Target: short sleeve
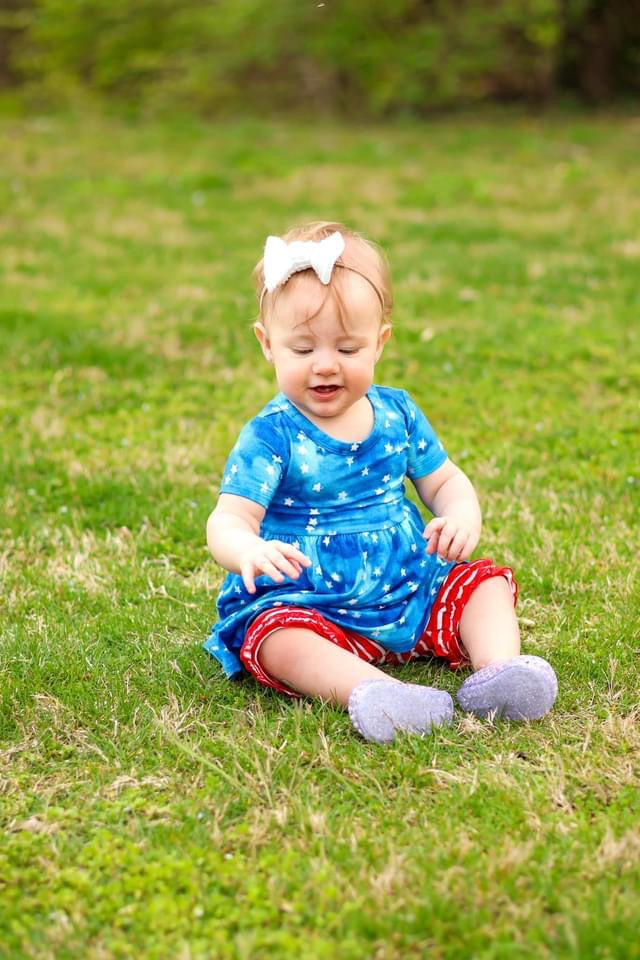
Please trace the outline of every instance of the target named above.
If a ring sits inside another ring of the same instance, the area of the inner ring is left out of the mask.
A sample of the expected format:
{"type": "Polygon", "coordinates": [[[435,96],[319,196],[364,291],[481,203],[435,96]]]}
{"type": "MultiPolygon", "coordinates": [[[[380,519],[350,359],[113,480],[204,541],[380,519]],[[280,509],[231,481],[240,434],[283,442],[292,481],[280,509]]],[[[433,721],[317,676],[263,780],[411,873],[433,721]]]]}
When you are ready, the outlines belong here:
{"type": "Polygon", "coordinates": [[[286,467],[285,460],[285,445],[276,431],[271,429],[268,420],[257,418],[244,427],[227,460],[219,493],[238,495],[255,502],[267,509],[279,485],[286,467]]]}
{"type": "Polygon", "coordinates": [[[409,444],[407,474],[412,482],[435,471],[447,460],[447,453],[428,420],[409,395],[405,393],[408,440],[409,444]]]}

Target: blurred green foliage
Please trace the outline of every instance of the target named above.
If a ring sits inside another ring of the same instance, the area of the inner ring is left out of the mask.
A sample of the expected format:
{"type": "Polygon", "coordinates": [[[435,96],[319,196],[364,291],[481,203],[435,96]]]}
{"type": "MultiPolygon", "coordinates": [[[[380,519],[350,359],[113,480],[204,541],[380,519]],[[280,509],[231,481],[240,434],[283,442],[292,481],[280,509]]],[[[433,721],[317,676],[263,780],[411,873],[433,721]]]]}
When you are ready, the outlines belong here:
{"type": "Polygon", "coordinates": [[[151,110],[180,105],[205,114],[228,110],[259,111],[304,108],[373,117],[402,113],[419,114],[433,109],[499,99],[545,102],[564,90],[574,90],[595,101],[640,91],[640,20],[633,12],[633,0],[612,0],[606,4],[589,0],[399,0],[347,0],[322,2],[299,0],[181,0],[109,0],[4,0],[0,15],[0,85],[19,85],[49,101],[62,101],[84,89],[151,110]]]}

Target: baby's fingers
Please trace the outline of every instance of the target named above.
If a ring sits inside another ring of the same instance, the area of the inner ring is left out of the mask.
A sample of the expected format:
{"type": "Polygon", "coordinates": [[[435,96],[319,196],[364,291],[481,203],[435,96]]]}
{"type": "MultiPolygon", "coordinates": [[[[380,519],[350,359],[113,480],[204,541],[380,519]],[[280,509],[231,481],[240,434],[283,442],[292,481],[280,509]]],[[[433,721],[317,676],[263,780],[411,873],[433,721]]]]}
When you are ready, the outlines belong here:
{"type": "Polygon", "coordinates": [[[240,573],[244,586],[248,593],[252,594],[256,592],[255,583],[255,579],[256,569],[253,563],[248,562],[241,565],[240,573]]]}
{"type": "Polygon", "coordinates": [[[447,517],[434,517],[427,525],[422,535],[427,541],[426,553],[430,554],[434,553],[438,548],[442,530],[447,522],[447,517]]]}
{"type": "Polygon", "coordinates": [[[467,559],[472,551],[468,549],[470,541],[470,534],[464,530],[459,530],[450,542],[447,553],[447,559],[461,561],[467,559]]]}
{"type": "Polygon", "coordinates": [[[258,557],[254,562],[243,569],[242,576],[246,587],[249,593],[255,593],[255,575],[263,574],[269,577],[275,582],[279,583],[283,581],[284,577],[278,568],[277,565],[266,557],[258,557]]]}
{"type": "Polygon", "coordinates": [[[307,567],[311,565],[311,559],[304,554],[301,550],[293,545],[282,542],[277,542],[278,547],[282,555],[301,567],[307,567]]]}
{"type": "Polygon", "coordinates": [[[265,548],[252,556],[251,560],[247,561],[242,573],[245,585],[250,593],[256,592],[254,578],[256,573],[262,573],[277,583],[281,583],[286,576],[295,579],[299,577],[303,564],[308,567],[310,561],[298,550],[290,545],[274,541],[269,541],[265,548]],[[292,553],[292,559],[288,559],[285,553],[292,553]],[[301,562],[296,558],[301,557],[301,562]]]}
{"type": "Polygon", "coordinates": [[[453,522],[447,522],[440,532],[437,544],[437,551],[440,557],[447,559],[453,559],[451,548],[456,536],[458,532],[453,522]]]}
{"type": "Polygon", "coordinates": [[[255,581],[255,577],[261,573],[266,575],[276,582],[281,582],[284,578],[277,565],[265,551],[254,556],[242,563],[240,572],[245,586],[248,592],[252,594],[256,592],[255,581]]]}
{"type": "Polygon", "coordinates": [[[277,567],[281,571],[288,576],[295,579],[299,576],[303,566],[308,567],[311,562],[300,550],[292,545],[277,541],[270,541],[269,546],[271,549],[270,558],[277,567]]]}

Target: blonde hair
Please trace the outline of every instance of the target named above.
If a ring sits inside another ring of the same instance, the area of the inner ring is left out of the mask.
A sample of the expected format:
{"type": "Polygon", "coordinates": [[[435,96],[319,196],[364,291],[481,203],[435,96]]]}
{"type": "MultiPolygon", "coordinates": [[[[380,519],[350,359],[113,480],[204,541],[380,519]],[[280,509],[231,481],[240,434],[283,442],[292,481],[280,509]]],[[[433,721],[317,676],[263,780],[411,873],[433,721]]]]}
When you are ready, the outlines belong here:
{"type": "MultiPolygon", "coordinates": [[[[393,301],[389,268],[383,252],[374,244],[342,224],[323,220],[291,229],[280,238],[285,242],[302,241],[319,241],[337,231],[342,235],[345,241],[345,249],[336,262],[331,278],[319,307],[306,319],[310,320],[320,313],[328,297],[332,297],[337,307],[339,318],[343,325],[348,317],[348,310],[345,304],[347,294],[344,282],[344,271],[349,271],[359,275],[372,286],[380,302],[382,323],[390,322],[393,301]]],[[[323,288],[312,269],[295,273],[288,281],[271,292],[267,291],[264,284],[263,259],[256,266],[253,273],[259,305],[260,320],[266,323],[272,314],[279,294],[285,286],[290,288],[308,282],[310,278],[323,288]]]]}

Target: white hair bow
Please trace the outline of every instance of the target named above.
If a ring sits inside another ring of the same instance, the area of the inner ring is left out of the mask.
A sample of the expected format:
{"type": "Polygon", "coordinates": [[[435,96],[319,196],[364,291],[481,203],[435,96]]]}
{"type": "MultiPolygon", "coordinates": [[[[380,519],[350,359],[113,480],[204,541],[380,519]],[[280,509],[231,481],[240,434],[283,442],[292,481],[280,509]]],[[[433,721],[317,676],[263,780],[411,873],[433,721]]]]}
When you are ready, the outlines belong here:
{"type": "Polygon", "coordinates": [[[319,241],[294,241],[288,244],[278,237],[269,235],[265,245],[263,265],[265,288],[269,292],[286,283],[293,274],[310,268],[314,270],[319,280],[325,285],[329,283],[335,263],[345,249],[344,237],[337,231],[319,241]]]}

